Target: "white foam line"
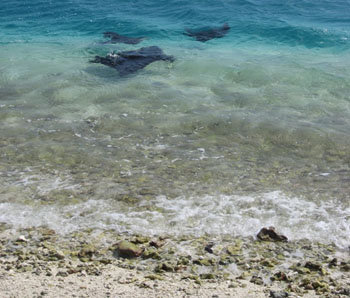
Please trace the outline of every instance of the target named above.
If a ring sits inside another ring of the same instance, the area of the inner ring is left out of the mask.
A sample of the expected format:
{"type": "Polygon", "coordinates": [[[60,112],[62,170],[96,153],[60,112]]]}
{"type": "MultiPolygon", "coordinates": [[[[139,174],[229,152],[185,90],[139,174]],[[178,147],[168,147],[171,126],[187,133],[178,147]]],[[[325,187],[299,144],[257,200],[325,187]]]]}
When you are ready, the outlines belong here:
{"type": "Polygon", "coordinates": [[[12,203],[0,203],[0,221],[10,223],[18,227],[25,227],[46,225],[61,233],[65,233],[84,228],[116,229],[118,231],[126,231],[147,234],[168,234],[177,235],[190,234],[198,236],[205,234],[212,234],[216,235],[229,234],[233,236],[254,236],[262,226],[274,226],[291,240],[301,239],[305,238],[326,243],[333,242],[340,247],[344,248],[349,245],[350,221],[350,208],[344,208],[334,202],[311,202],[301,198],[286,196],[282,193],[277,191],[254,196],[225,195],[194,197],[181,197],[170,199],[164,196],[160,196],[151,201],[143,201],[139,206],[131,207],[114,200],[90,200],[79,204],[64,206],[57,205],[47,206],[29,206],[12,203]],[[152,206],[152,211],[148,210],[147,206],[152,206]]]}

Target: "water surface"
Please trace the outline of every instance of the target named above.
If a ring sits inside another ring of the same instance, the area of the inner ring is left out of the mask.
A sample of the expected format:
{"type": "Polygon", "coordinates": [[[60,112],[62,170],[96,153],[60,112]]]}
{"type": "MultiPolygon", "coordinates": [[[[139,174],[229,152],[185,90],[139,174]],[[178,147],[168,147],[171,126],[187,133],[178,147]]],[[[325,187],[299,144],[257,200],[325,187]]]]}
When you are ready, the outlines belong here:
{"type": "Polygon", "coordinates": [[[19,226],[48,225],[62,232],[89,227],[107,228],[150,234],[213,234],[254,235],[262,225],[275,225],[293,239],[307,238],[324,241],[333,241],[347,247],[350,221],[350,80],[349,1],[240,1],[154,1],[90,1],[86,0],[46,1],[17,1],[3,0],[0,6],[0,220],[19,226]],[[166,54],[175,56],[175,63],[155,62],[135,74],[121,78],[115,70],[102,65],[88,63],[94,56],[157,44],[166,54]],[[232,29],[225,37],[202,43],[182,34],[186,28],[202,28],[221,25],[227,21],[232,29]],[[147,36],[140,45],[104,44],[103,31],[113,31],[130,36],[147,36]]]}

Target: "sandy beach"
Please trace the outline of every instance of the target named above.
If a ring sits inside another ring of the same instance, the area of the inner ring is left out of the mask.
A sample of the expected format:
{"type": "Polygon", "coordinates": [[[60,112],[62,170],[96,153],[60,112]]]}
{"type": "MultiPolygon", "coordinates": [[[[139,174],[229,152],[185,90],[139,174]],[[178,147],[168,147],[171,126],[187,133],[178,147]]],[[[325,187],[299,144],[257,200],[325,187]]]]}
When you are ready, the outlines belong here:
{"type": "MultiPolygon", "coordinates": [[[[200,285],[188,280],[183,280],[176,274],[167,274],[163,275],[164,280],[152,281],[143,274],[137,271],[119,268],[111,265],[103,269],[101,276],[71,275],[65,277],[53,276],[49,277],[27,273],[14,273],[10,274],[2,269],[0,277],[1,296],[6,297],[115,297],[214,297],[269,297],[271,289],[277,292],[282,291],[279,287],[269,287],[256,285],[247,281],[242,281],[236,285],[231,281],[218,281],[204,282],[200,285]]],[[[316,297],[316,293],[305,293],[303,297],[316,297]]],[[[290,297],[300,297],[296,295],[290,295],[290,297]]]]}
{"type": "Polygon", "coordinates": [[[172,238],[164,236],[152,237],[139,235],[117,234],[112,231],[87,230],[63,236],[48,228],[36,228],[13,230],[8,225],[2,225],[0,253],[0,287],[1,297],[319,297],[347,297],[350,293],[350,265],[348,253],[332,245],[302,241],[279,241],[272,239],[260,240],[256,238],[232,238],[228,236],[221,238],[183,236],[179,238],[172,238]]]}

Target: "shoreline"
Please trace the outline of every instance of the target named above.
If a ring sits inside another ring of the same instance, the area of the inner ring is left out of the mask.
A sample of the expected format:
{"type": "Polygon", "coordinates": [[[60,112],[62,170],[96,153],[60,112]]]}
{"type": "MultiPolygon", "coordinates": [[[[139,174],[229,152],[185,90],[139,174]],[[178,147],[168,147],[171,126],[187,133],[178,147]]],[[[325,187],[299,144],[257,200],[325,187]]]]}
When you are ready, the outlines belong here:
{"type": "Polygon", "coordinates": [[[80,231],[67,235],[59,235],[55,231],[42,227],[22,229],[15,231],[5,224],[0,226],[0,281],[1,297],[146,297],[286,297],[346,297],[350,295],[350,258],[348,252],[338,248],[334,245],[311,242],[307,240],[291,241],[275,241],[271,239],[264,241],[255,238],[225,237],[192,237],[188,236],[174,237],[151,237],[139,235],[119,234],[113,231],[91,230],[80,231]]]}

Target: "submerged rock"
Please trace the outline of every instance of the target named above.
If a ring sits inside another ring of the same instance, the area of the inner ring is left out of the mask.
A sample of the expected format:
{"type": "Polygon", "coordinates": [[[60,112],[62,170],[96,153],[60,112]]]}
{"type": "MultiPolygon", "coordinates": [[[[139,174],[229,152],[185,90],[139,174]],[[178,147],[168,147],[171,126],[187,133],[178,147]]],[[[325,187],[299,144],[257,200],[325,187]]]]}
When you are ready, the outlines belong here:
{"type": "Polygon", "coordinates": [[[259,240],[266,241],[280,241],[287,242],[288,240],[289,239],[285,236],[276,232],[275,228],[271,226],[272,227],[266,228],[262,228],[257,235],[257,237],[259,240]]]}

